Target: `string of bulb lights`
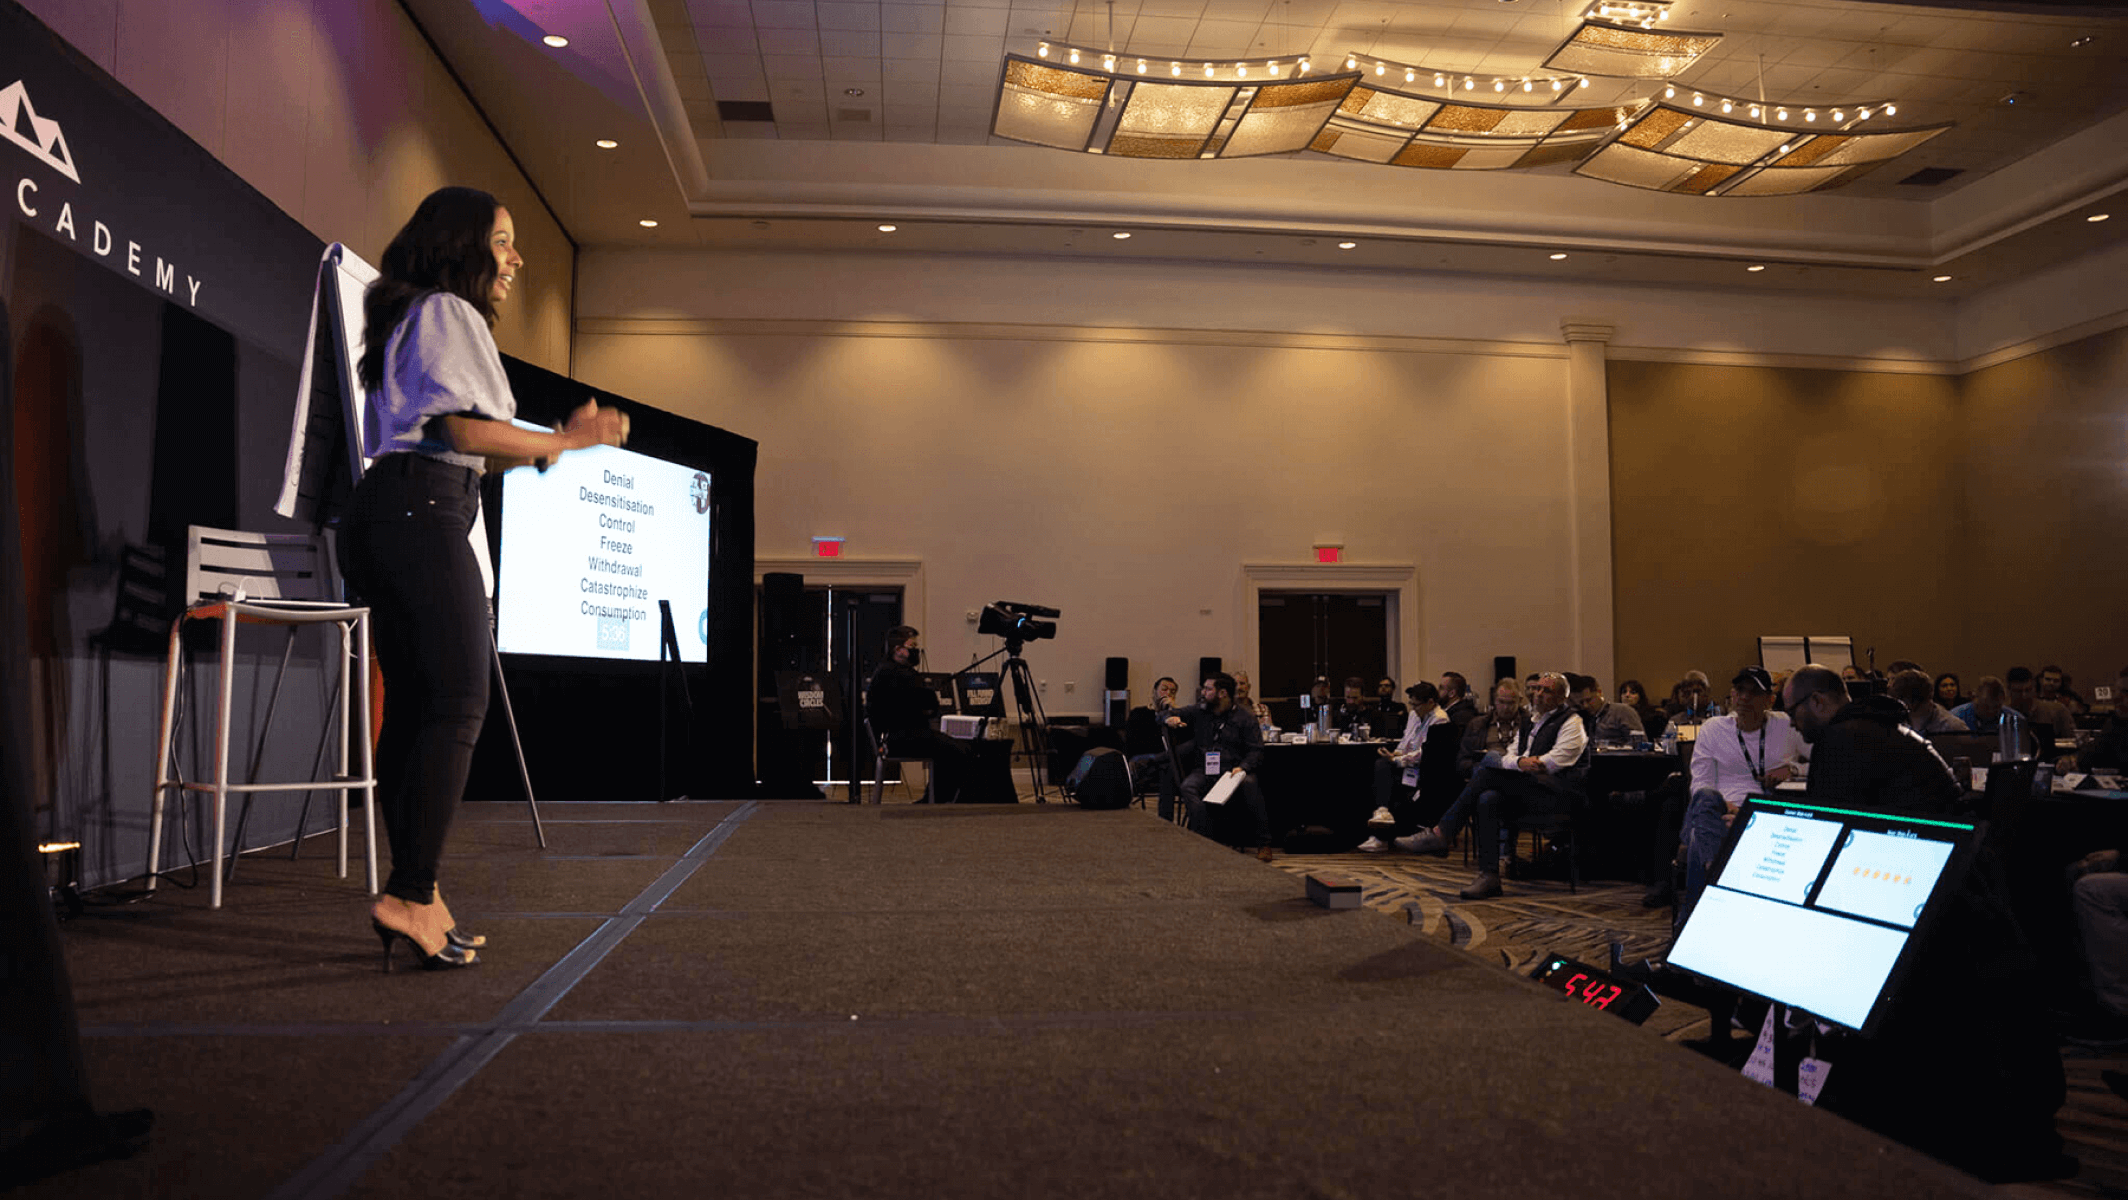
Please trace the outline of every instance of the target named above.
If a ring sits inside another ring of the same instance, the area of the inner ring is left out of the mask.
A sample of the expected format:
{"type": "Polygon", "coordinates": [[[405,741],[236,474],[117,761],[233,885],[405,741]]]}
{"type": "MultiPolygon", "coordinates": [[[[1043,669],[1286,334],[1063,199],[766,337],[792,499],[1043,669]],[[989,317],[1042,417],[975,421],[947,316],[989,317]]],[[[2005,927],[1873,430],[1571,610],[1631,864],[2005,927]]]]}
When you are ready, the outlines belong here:
{"type": "MultiPolygon", "coordinates": [[[[1095,65],[1112,74],[1247,80],[1253,71],[1274,79],[1305,76],[1316,69],[1308,54],[1291,59],[1195,60],[1150,58],[1044,41],[1037,43],[1037,57],[1074,66],[1095,65]]],[[[1354,53],[1343,58],[1343,70],[1422,89],[1429,80],[1433,88],[1449,93],[1519,97],[1567,96],[1590,86],[1590,77],[1580,74],[1495,76],[1435,69],[1354,53]]],[[[1732,116],[1742,113],[1752,121],[1815,124],[1824,116],[1830,128],[1898,113],[1896,102],[1884,101],[1830,105],[1792,105],[1750,99],[1681,86],[1673,80],[1662,84],[1662,98],[1694,107],[1732,116]]]]}
{"type": "Polygon", "coordinates": [[[1713,107],[1724,115],[1744,110],[1752,120],[1771,120],[1787,122],[1798,118],[1807,124],[1818,122],[1822,111],[1834,125],[1847,125],[1852,115],[1854,121],[1866,121],[1879,112],[1889,117],[1897,114],[1897,104],[1887,101],[1822,106],[1785,105],[1711,93],[1701,89],[1681,88],[1673,81],[1664,83],[1663,95],[1666,100],[1675,100],[1683,93],[1690,93],[1690,105],[1695,108],[1713,107]]]}
{"type": "MultiPolygon", "coordinates": [[[[1200,74],[1205,78],[1217,78],[1229,71],[1237,78],[1247,78],[1253,69],[1281,79],[1288,67],[1279,59],[1215,60],[1159,59],[1043,41],[1037,45],[1037,57],[1074,66],[1098,66],[1107,72],[1153,76],[1164,72],[1172,77],[1200,74]]],[[[1577,75],[1539,75],[1491,76],[1434,70],[1361,55],[1347,55],[1343,64],[1345,72],[1370,70],[1375,77],[1400,76],[1406,85],[1417,84],[1430,77],[1434,87],[1449,91],[1476,91],[1489,86],[1492,93],[1503,94],[1513,91],[1534,95],[1541,90],[1556,94],[1590,86],[1588,77],[1577,75]]],[[[1292,77],[1305,75],[1316,69],[1310,56],[1302,55],[1290,61],[1292,77]]]]}

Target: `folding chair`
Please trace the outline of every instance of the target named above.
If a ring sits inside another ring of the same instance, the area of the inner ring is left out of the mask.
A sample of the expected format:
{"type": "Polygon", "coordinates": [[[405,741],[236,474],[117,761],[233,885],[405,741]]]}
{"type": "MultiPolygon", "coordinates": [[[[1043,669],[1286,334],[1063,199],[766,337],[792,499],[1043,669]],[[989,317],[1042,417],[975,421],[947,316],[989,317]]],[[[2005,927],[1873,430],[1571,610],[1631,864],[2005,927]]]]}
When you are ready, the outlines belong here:
{"type": "Polygon", "coordinates": [[[926,785],[922,801],[929,802],[934,798],[933,783],[935,779],[935,771],[930,758],[894,756],[889,754],[885,737],[875,734],[868,717],[864,721],[866,737],[875,752],[875,768],[871,800],[872,804],[882,804],[885,781],[885,768],[891,764],[920,764],[924,766],[926,785]]]}

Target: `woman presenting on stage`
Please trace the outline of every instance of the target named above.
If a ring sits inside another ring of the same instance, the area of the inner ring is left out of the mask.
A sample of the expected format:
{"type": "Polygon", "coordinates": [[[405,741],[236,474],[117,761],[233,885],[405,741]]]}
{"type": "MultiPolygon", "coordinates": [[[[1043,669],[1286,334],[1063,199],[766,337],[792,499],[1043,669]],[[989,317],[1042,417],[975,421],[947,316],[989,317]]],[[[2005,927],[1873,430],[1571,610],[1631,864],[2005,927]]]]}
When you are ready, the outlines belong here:
{"type": "Polygon", "coordinates": [[[366,326],[360,376],[367,399],[363,422],[365,449],[376,459],[358,484],[339,528],[341,568],[357,600],[371,607],[376,653],[384,679],[384,716],[377,756],[377,799],[391,849],[392,871],[371,916],[388,972],[396,942],[407,941],[428,970],[472,966],[483,939],[458,932],[436,885],[438,863],[487,708],[492,654],[482,576],[467,536],[479,509],[480,472],[549,461],[564,451],[626,441],[626,414],[587,401],[554,433],[512,426],[515,404],[490,329],[523,266],[509,212],[488,193],[454,186],[428,195],[389,245],[364,303],[366,326]]]}

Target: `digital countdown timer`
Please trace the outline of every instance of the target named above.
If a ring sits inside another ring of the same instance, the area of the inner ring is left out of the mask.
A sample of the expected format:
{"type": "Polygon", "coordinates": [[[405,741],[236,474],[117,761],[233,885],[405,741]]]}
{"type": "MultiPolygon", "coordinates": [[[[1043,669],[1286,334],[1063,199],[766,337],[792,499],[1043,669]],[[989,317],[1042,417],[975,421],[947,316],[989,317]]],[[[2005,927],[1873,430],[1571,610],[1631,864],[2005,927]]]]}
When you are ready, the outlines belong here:
{"type": "Polygon", "coordinates": [[[1558,988],[1569,998],[1584,1005],[1613,1013],[1636,1025],[1644,1023],[1660,1005],[1660,1000],[1645,984],[1629,981],[1620,981],[1605,971],[1563,956],[1553,955],[1542,960],[1531,977],[1539,982],[1558,988]]]}

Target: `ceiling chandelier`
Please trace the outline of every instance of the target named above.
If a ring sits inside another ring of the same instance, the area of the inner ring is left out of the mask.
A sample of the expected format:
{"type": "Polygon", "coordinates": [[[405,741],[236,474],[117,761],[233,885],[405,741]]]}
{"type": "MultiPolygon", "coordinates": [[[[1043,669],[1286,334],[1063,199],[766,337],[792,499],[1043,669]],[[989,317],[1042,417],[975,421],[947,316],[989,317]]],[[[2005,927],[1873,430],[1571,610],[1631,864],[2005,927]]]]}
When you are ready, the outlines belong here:
{"type": "Polygon", "coordinates": [[[1306,55],[1257,59],[1163,58],[1043,41],[1033,55],[1007,54],[1001,71],[991,133],[1009,140],[1084,153],[1173,160],[1237,158],[1305,152],[1402,168],[1511,171],[1571,163],[1574,173],[1627,187],[1709,196],[1777,196],[1835,188],[1943,133],[1950,125],[1886,129],[1894,103],[1792,106],[1679,86],[1675,78],[1721,41],[1721,33],[1670,31],[1666,5],[1645,0],[1599,0],[1535,74],[1493,75],[1439,70],[1356,52],[1321,66],[1306,55]],[[1591,77],[1663,81],[1654,94],[1591,104],[1585,101],[1591,77]]]}

